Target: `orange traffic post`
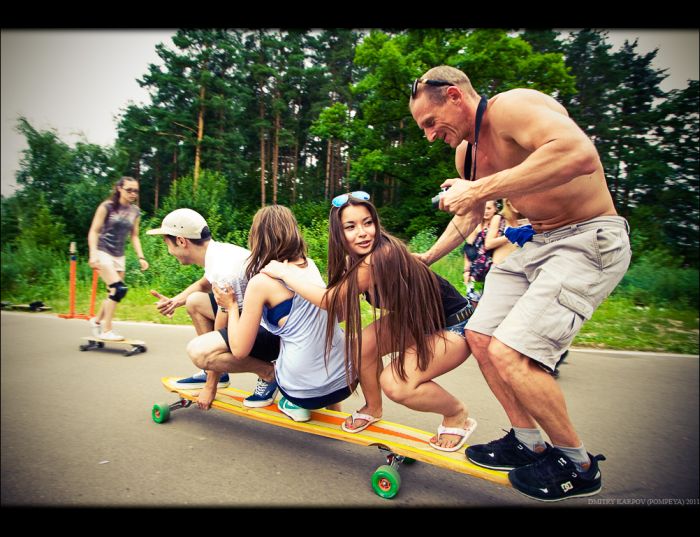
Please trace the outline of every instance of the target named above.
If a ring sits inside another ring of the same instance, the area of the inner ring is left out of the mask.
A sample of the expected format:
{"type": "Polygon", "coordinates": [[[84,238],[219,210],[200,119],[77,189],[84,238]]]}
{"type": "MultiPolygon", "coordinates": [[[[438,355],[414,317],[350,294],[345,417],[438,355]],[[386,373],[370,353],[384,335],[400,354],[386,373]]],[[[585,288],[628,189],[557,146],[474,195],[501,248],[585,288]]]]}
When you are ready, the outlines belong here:
{"type": "Polygon", "coordinates": [[[91,318],[95,316],[95,305],[96,297],[98,282],[98,270],[93,268],[93,273],[91,294],[89,316],[91,318]]]}
{"type": "MultiPolygon", "coordinates": [[[[59,314],[59,317],[70,319],[74,318],[85,319],[89,319],[90,316],[83,314],[75,313],[76,283],[77,278],[76,274],[77,266],[76,243],[71,241],[69,249],[70,257],[69,282],[69,313],[65,314],[59,314]]],[[[93,275],[93,290],[96,286],[95,275],[93,275]]]]}

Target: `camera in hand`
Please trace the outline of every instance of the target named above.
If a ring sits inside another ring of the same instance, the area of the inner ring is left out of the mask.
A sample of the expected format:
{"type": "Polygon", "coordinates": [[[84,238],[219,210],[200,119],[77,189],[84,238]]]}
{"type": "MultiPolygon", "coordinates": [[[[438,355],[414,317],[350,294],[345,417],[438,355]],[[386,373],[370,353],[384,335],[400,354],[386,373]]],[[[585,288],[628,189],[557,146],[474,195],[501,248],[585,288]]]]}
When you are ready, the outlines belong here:
{"type": "Polygon", "coordinates": [[[447,189],[442,189],[440,193],[439,193],[431,199],[431,201],[433,208],[438,208],[439,206],[440,199],[446,190],[447,189]]]}

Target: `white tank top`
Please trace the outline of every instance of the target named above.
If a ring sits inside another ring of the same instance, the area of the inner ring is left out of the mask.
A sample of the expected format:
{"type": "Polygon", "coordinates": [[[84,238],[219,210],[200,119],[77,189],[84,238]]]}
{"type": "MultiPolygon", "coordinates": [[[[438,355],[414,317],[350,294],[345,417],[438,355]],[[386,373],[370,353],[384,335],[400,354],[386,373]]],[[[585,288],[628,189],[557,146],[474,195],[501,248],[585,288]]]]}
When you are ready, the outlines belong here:
{"type": "MultiPolygon", "coordinates": [[[[345,366],[344,334],[338,323],[335,321],[333,343],[328,356],[327,365],[324,357],[326,326],[328,315],[326,311],[316,306],[296,293],[292,300],[292,306],[283,328],[267,322],[266,307],[263,312],[261,324],[272,333],[280,337],[280,350],[275,369],[277,382],[287,394],[296,398],[311,398],[324,396],[347,386],[345,366]]],[[[309,259],[309,264],[306,269],[309,279],[314,283],[326,287],[315,264],[309,259]]],[[[355,376],[351,368],[350,381],[354,380],[355,376]]]]}

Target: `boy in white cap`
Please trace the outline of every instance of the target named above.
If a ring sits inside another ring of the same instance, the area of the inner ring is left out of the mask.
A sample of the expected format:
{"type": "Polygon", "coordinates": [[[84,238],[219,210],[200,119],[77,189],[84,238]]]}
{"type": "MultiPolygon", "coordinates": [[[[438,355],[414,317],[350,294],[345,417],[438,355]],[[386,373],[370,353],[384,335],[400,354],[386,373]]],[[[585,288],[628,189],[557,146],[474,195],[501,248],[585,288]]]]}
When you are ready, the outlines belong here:
{"type": "MultiPolygon", "coordinates": [[[[225,313],[217,306],[212,290],[212,285],[232,288],[236,295],[238,304],[242,304],[246,285],[245,268],[250,252],[246,249],[236,245],[214,241],[205,219],[196,211],[182,207],[166,215],[160,228],[147,231],[147,235],[163,235],[169,253],[184,265],[194,264],[204,268],[204,276],[170,299],[153,289],[150,293],[160,300],[155,305],[161,314],[171,317],[177,307],[186,306],[198,336],[218,329],[223,339],[220,343],[217,337],[211,340],[215,344],[209,352],[229,352],[225,313]]],[[[277,390],[272,362],[277,358],[279,351],[279,337],[273,335],[261,326],[254,346],[249,357],[239,360],[235,372],[252,372],[258,375],[258,384],[254,394],[245,401],[245,406],[266,406],[272,403],[277,390]]],[[[207,373],[203,371],[190,377],[178,380],[177,387],[188,389],[199,389],[204,387],[207,373]]],[[[225,373],[220,377],[217,387],[226,387],[229,383],[229,375],[225,373]]]]}

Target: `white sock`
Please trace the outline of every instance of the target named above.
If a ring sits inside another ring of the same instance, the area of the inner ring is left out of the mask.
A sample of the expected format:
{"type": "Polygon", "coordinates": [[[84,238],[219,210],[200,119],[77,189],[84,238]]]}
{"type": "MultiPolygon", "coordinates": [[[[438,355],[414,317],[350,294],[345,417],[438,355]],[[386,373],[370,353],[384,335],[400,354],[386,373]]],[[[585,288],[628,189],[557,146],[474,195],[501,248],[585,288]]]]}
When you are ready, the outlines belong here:
{"type": "Polygon", "coordinates": [[[520,428],[512,427],[518,440],[532,451],[536,451],[536,448],[541,447],[546,447],[545,441],[542,438],[540,430],[536,428],[532,429],[526,428],[520,428]]]}
{"type": "Polygon", "coordinates": [[[560,450],[572,461],[579,472],[584,472],[589,468],[584,468],[584,465],[587,465],[591,462],[587,452],[583,444],[578,447],[571,447],[553,446],[560,450]]]}

